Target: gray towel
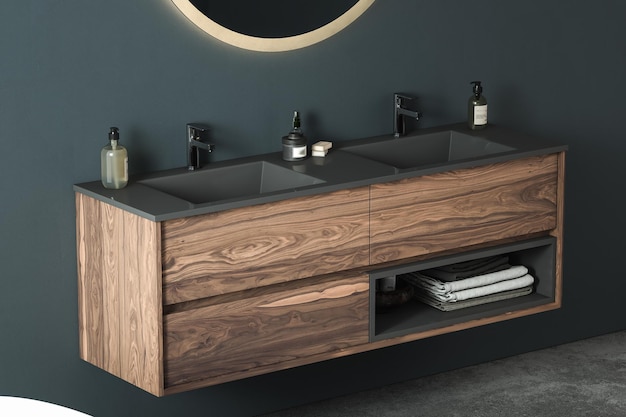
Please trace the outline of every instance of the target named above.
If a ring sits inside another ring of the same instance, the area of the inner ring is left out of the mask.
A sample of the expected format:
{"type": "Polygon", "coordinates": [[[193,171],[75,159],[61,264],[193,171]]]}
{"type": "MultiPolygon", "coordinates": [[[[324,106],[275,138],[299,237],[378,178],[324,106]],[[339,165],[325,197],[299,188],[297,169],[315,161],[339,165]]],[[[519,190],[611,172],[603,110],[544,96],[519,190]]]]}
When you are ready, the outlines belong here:
{"type": "Polygon", "coordinates": [[[510,268],[508,256],[504,255],[496,256],[463,262],[430,269],[421,271],[421,273],[428,276],[446,281],[453,281],[498,271],[510,268]]]}
{"type": "Polygon", "coordinates": [[[503,281],[510,280],[522,277],[528,274],[528,269],[522,265],[517,265],[504,270],[490,273],[455,281],[442,281],[425,275],[420,272],[415,272],[408,274],[402,276],[414,285],[419,286],[433,293],[442,295],[494,284],[503,281]]]}
{"type": "Polygon", "coordinates": [[[521,277],[500,281],[491,284],[464,289],[460,289],[457,291],[449,291],[443,292],[433,289],[431,285],[423,285],[423,281],[413,276],[407,277],[407,280],[414,285],[424,293],[428,294],[429,297],[442,301],[449,302],[456,302],[512,290],[526,287],[534,284],[534,278],[528,274],[521,277]]]}
{"type": "Polygon", "coordinates": [[[425,293],[416,292],[414,298],[426,304],[443,311],[452,311],[470,307],[494,302],[523,296],[531,294],[533,289],[532,285],[526,287],[480,297],[466,300],[463,301],[451,302],[440,301],[430,297],[425,293]]]}

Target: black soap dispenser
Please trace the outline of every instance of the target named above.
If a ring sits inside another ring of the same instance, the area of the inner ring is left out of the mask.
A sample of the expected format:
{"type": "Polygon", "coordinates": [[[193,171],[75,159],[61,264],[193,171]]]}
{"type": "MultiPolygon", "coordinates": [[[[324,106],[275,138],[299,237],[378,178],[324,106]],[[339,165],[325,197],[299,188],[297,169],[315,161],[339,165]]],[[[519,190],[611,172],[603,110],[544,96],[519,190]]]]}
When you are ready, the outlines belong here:
{"type": "Polygon", "coordinates": [[[473,93],[468,102],[468,124],[471,130],[480,130],[487,126],[488,112],[487,100],[482,94],[482,86],[481,81],[472,81],[473,87],[473,93]]]}
{"type": "Polygon", "coordinates": [[[300,115],[298,111],[294,111],[292,125],[292,129],[288,135],[282,137],[283,160],[288,161],[297,161],[305,159],[307,156],[307,140],[303,133],[301,128],[300,115]]]}

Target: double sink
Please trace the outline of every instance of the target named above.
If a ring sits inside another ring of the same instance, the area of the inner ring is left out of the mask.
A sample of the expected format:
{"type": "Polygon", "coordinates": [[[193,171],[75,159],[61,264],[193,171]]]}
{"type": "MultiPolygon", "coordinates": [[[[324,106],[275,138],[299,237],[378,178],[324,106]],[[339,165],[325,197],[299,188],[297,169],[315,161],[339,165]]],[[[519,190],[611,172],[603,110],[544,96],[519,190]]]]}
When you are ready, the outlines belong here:
{"type": "MultiPolygon", "coordinates": [[[[279,192],[293,191],[326,183],[322,176],[298,171],[298,164],[293,163],[282,166],[265,160],[258,160],[213,167],[209,165],[200,170],[159,176],[137,181],[141,184],[186,201],[193,205],[199,205],[237,199],[253,198],[279,192]]],[[[454,161],[469,160],[512,151],[517,148],[454,130],[444,130],[438,132],[415,134],[399,138],[385,137],[362,141],[354,141],[339,145],[339,150],[332,150],[329,156],[336,152],[348,153],[353,157],[374,161],[378,166],[385,165],[395,173],[405,173],[429,166],[446,164],[454,161]]]]}

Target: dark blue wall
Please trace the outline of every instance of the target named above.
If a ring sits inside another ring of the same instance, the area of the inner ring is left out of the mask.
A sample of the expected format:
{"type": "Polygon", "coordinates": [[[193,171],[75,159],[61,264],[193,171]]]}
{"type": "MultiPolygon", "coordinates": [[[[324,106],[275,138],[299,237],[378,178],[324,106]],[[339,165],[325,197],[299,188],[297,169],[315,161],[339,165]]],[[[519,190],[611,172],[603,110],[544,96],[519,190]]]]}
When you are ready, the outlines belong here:
{"type": "Polygon", "coordinates": [[[263,54],[236,49],[212,39],[187,22],[169,0],[19,0],[0,3],[0,394],[31,397],[66,405],[99,417],[196,415],[247,416],[626,328],[626,283],[622,266],[625,228],[623,171],[626,143],[624,124],[626,89],[626,3],[621,0],[600,0],[595,2],[464,0],[379,0],[351,27],[321,44],[290,53],[263,54]],[[184,165],[184,123],[197,120],[212,124],[217,149],[212,158],[223,159],[278,150],[294,109],[301,110],[307,135],[320,139],[343,140],[391,132],[391,93],[401,91],[418,94],[423,127],[464,120],[472,79],[482,79],[490,106],[490,122],[568,143],[564,305],[562,310],[160,399],[157,399],[81,361],[78,356],[75,234],[72,184],[99,178],[99,154],[109,126],[118,125],[131,156],[131,173],[184,165]]]}

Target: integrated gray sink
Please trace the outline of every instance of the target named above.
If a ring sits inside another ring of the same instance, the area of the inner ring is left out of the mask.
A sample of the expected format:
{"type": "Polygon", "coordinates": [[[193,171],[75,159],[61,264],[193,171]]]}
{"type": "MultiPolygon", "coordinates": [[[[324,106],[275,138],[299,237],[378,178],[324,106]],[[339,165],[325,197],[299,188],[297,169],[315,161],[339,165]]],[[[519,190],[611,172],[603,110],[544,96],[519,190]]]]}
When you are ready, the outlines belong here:
{"type": "Polygon", "coordinates": [[[194,204],[199,204],[241,198],[247,198],[269,193],[324,183],[325,181],[264,161],[259,161],[215,168],[207,167],[201,170],[138,181],[140,183],[194,204]]]}
{"type": "Polygon", "coordinates": [[[475,158],[515,150],[515,148],[480,138],[451,130],[434,133],[408,136],[399,138],[391,138],[371,143],[342,147],[341,150],[392,166],[399,170],[406,170],[427,165],[444,163],[457,160],[475,158]]]}

